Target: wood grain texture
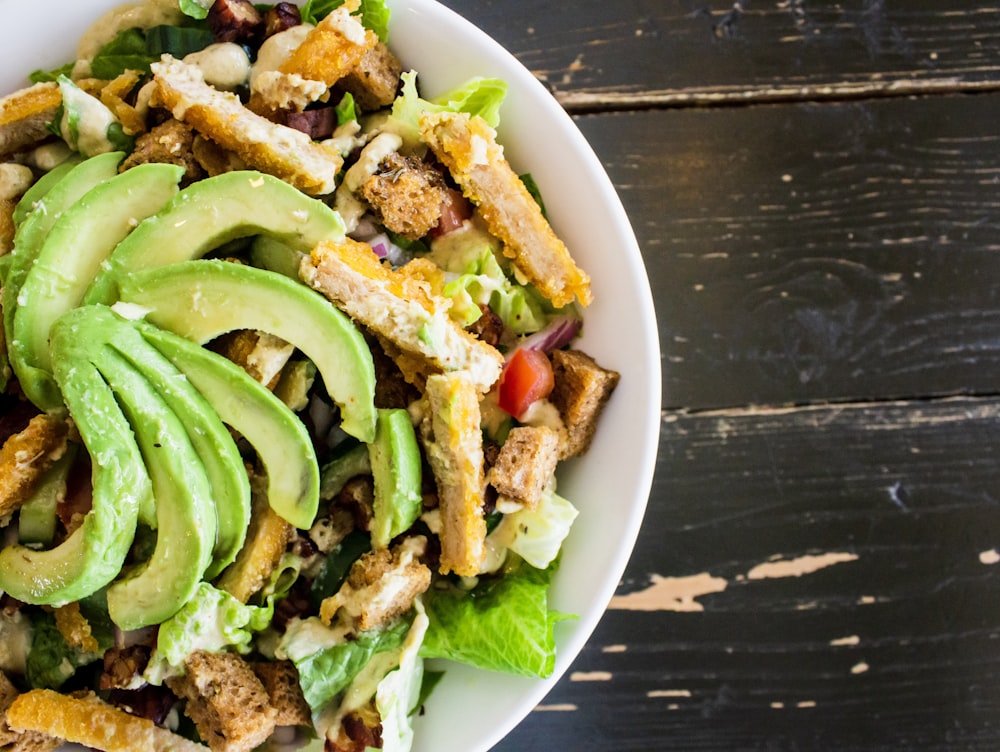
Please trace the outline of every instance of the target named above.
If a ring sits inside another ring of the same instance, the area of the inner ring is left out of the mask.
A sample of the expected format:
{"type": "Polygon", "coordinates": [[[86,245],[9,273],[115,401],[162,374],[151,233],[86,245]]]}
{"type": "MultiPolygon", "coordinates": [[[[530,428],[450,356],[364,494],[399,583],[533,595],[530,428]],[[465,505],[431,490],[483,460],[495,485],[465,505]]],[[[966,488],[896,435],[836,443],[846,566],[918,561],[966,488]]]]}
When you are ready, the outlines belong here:
{"type": "Polygon", "coordinates": [[[546,750],[565,742],[584,750],[989,750],[1000,746],[1000,694],[994,678],[1000,666],[1000,479],[994,451],[1000,436],[1000,399],[964,399],[667,415],[663,423],[661,455],[647,519],[625,579],[596,633],[559,686],[497,750],[546,750]]]}
{"type": "Polygon", "coordinates": [[[773,404],[995,392],[1000,371],[1000,178],[1000,135],[995,126],[1000,94],[836,103],[611,113],[576,118],[608,170],[637,232],[654,293],[660,328],[665,406],[700,409],[749,404],[773,404]]]}
{"type": "Polygon", "coordinates": [[[629,0],[612,4],[604,0],[577,0],[572,6],[536,0],[518,3],[515,10],[504,0],[482,0],[473,7],[463,0],[445,0],[445,4],[469,17],[518,56],[547,85],[568,110],[594,109],[877,96],[939,91],[996,89],[1000,84],[1000,7],[983,0],[905,0],[851,0],[842,3],[831,0],[629,0]]]}

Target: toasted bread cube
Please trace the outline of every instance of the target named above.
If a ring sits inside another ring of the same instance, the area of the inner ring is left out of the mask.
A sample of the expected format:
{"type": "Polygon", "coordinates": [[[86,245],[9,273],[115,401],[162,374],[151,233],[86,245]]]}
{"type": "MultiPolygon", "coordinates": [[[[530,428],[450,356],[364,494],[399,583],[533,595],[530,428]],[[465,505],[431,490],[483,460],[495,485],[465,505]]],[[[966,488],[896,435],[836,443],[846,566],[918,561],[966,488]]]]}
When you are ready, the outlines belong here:
{"type": "Polygon", "coordinates": [[[383,548],[363,554],[352,566],[346,579],[337,593],[321,602],[320,617],[327,625],[338,619],[345,620],[354,628],[363,631],[379,628],[390,623],[399,616],[412,608],[415,598],[427,590],[431,580],[431,570],[418,559],[426,550],[427,540],[422,536],[412,536],[390,549],[383,548]]]}
{"type": "Polygon", "coordinates": [[[440,532],[441,550],[439,571],[443,574],[453,572],[462,576],[475,576],[480,571],[486,555],[485,545],[486,525],[484,516],[485,484],[480,407],[477,389],[462,372],[428,376],[426,387],[428,415],[421,427],[428,459],[437,485],[442,527],[440,532]]]}
{"type": "Polygon", "coordinates": [[[391,231],[415,241],[425,236],[438,224],[441,216],[441,207],[446,198],[446,185],[442,174],[417,158],[405,157],[393,152],[381,162],[378,169],[361,187],[359,194],[366,200],[382,223],[391,231]]]}
{"type": "Polygon", "coordinates": [[[497,143],[495,131],[483,118],[462,113],[440,112],[423,114],[420,121],[421,136],[441,162],[446,166],[466,197],[476,204],[491,233],[504,242],[503,254],[558,308],[577,300],[584,306],[591,302],[590,279],[575,263],[564,243],[558,238],[536,202],[504,156],[502,147],[497,143]]]}
{"type": "Polygon", "coordinates": [[[10,437],[0,449],[0,518],[14,511],[29,498],[37,483],[54,462],[63,456],[67,448],[68,424],[65,419],[47,414],[39,414],[32,418],[24,430],[10,437]]]}
{"type": "MultiPolygon", "coordinates": [[[[46,689],[35,689],[18,696],[7,710],[7,723],[11,729],[22,732],[42,734],[107,752],[133,752],[138,749],[152,752],[205,752],[206,748],[156,725],[150,720],[132,715],[101,700],[92,693],[81,696],[73,696],[46,689]]],[[[55,749],[49,746],[20,747],[25,750],[55,749]]]]}
{"type": "Polygon", "coordinates": [[[178,165],[185,168],[184,181],[193,181],[204,177],[204,172],[193,151],[193,145],[196,134],[191,127],[176,119],[170,119],[156,126],[136,139],[134,151],[121,163],[120,172],[143,163],[162,163],[178,165]]]}
{"type": "Polygon", "coordinates": [[[53,119],[62,99],[58,85],[50,82],[36,84],[13,93],[0,100],[0,156],[5,156],[35,145],[52,136],[47,126],[53,119]]]}
{"type": "Polygon", "coordinates": [[[270,121],[246,108],[235,94],[217,90],[205,83],[203,75],[197,67],[164,55],[161,61],[151,66],[157,86],[154,102],[170,110],[174,117],[187,123],[222,148],[234,152],[250,166],[284,180],[310,195],[333,193],[343,160],[337,149],[312,141],[305,133],[270,121]]]}
{"type": "Polygon", "coordinates": [[[403,66],[386,44],[379,41],[363,55],[361,59],[337,85],[337,89],[351,93],[357,106],[364,112],[370,112],[390,105],[397,95],[403,66]]]}
{"type": "Polygon", "coordinates": [[[185,675],[167,678],[167,684],[174,693],[186,701],[184,713],[194,722],[200,736],[213,752],[249,752],[264,743],[274,731],[277,712],[270,704],[268,694],[260,680],[243,658],[233,653],[196,651],[185,660],[185,675]]]}
{"type": "Polygon", "coordinates": [[[589,446],[595,432],[598,418],[620,379],[618,372],[602,368],[588,354],[575,350],[555,350],[552,355],[554,378],[554,387],[549,399],[558,409],[566,428],[565,443],[561,451],[562,458],[583,454],[589,446]]]}
{"type": "Polygon", "coordinates": [[[522,504],[529,509],[536,508],[543,492],[552,479],[559,457],[560,433],[546,426],[521,426],[511,429],[506,440],[500,449],[496,462],[490,468],[487,479],[499,494],[522,504]]]}
{"type": "Polygon", "coordinates": [[[311,726],[312,722],[311,710],[302,692],[298,673],[293,663],[289,661],[255,661],[250,664],[252,669],[262,684],[268,696],[271,706],[275,708],[275,725],[280,726],[311,726]]]}

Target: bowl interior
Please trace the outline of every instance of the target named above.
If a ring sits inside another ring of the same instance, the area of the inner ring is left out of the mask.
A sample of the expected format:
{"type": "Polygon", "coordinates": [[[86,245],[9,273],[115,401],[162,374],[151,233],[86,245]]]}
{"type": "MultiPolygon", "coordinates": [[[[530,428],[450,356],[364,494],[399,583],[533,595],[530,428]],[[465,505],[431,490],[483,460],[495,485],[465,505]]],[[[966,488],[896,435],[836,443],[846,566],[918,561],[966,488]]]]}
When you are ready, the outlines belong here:
{"type": "MultiPolygon", "coordinates": [[[[584,332],[579,347],[605,366],[620,371],[622,379],[601,419],[599,429],[587,456],[566,463],[559,474],[559,491],[581,510],[564,550],[552,595],[552,608],[578,616],[557,626],[558,659],[553,677],[542,681],[505,676],[450,665],[416,725],[415,752],[446,750],[485,750],[494,745],[544,697],[586,642],[618,584],[636,539],[651,485],[659,433],[660,361],[652,297],[636,240],[620,202],[599,160],[569,117],[530,72],[493,40],[455,13],[431,0],[386,0],[391,8],[390,43],[406,67],[418,71],[422,92],[432,95],[477,75],[503,77],[511,87],[501,112],[500,139],[515,170],[532,174],[540,188],[555,229],[579,263],[592,276],[594,303],[586,310],[584,332]]],[[[27,85],[26,74],[37,68],[53,68],[72,59],[79,34],[105,10],[118,4],[115,0],[58,0],[42,5],[0,0],[5,17],[0,36],[7,64],[0,72],[0,94],[27,85]]]]}

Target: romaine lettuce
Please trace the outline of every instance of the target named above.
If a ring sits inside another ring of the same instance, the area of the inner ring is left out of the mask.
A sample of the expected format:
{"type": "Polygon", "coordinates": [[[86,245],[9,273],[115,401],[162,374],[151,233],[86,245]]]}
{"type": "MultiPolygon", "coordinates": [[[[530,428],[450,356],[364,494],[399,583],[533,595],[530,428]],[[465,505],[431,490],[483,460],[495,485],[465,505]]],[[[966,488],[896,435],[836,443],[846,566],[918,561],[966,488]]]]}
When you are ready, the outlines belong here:
{"type": "Polygon", "coordinates": [[[419,119],[423,112],[462,112],[483,117],[494,129],[499,123],[499,111],[507,92],[507,85],[505,81],[495,78],[474,77],[463,84],[431,100],[421,99],[417,87],[417,75],[414,70],[401,74],[403,85],[400,94],[393,103],[390,120],[385,127],[395,132],[408,143],[419,142],[419,119]]]}
{"type": "Polygon", "coordinates": [[[378,684],[375,695],[375,705],[381,719],[383,752],[409,752],[413,739],[412,717],[420,702],[423,679],[423,661],[418,655],[429,623],[419,598],[416,604],[416,615],[401,649],[397,667],[388,673],[378,684]]]}
{"type": "Polygon", "coordinates": [[[420,652],[424,658],[446,658],[483,669],[544,678],[552,673],[555,660],[554,625],[568,616],[548,609],[547,591],[556,563],[544,570],[537,569],[517,559],[501,577],[483,577],[472,591],[458,589],[431,589],[423,598],[429,621],[429,627],[420,652]]]}
{"type": "Polygon", "coordinates": [[[385,629],[362,631],[349,641],[336,631],[325,625],[315,616],[291,623],[278,648],[277,655],[286,657],[294,663],[299,673],[300,683],[304,696],[314,713],[318,712],[345,691],[377,654],[400,650],[410,629],[411,619],[401,618],[385,629]]]}
{"type": "Polygon", "coordinates": [[[245,605],[228,593],[202,581],[192,599],[173,616],[159,626],[156,647],[143,677],[150,683],[160,685],[166,678],[183,672],[183,664],[188,655],[197,650],[210,651],[232,650],[245,655],[250,651],[253,633],[267,628],[274,612],[270,600],[266,606],[245,605]]]}
{"type": "MultiPolygon", "coordinates": [[[[381,42],[386,42],[388,34],[388,24],[390,12],[383,0],[361,0],[359,12],[363,26],[375,32],[381,42]]],[[[344,3],[344,0],[309,0],[301,7],[301,17],[304,23],[315,24],[344,3]]]]}
{"type": "Polygon", "coordinates": [[[545,570],[555,559],[579,511],[567,500],[557,494],[550,488],[545,490],[535,509],[525,509],[506,515],[491,534],[495,546],[505,547],[517,554],[534,567],[545,570]]]}

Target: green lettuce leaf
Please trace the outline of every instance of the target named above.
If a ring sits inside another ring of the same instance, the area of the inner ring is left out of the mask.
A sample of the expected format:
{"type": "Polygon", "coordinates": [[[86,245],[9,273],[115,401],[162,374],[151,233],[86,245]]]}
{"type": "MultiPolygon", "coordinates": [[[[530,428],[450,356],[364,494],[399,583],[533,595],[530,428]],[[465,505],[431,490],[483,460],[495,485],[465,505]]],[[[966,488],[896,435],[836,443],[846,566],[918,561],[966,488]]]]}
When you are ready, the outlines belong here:
{"type": "MultiPolygon", "coordinates": [[[[359,12],[363,26],[375,32],[381,42],[387,41],[390,12],[383,0],[361,0],[359,12]]],[[[315,24],[324,18],[335,9],[343,5],[344,0],[309,0],[301,7],[301,17],[304,23],[315,24]]]]}
{"type": "Polygon", "coordinates": [[[179,0],[179,8],[185,15],[198,20],[205,19],[213,3],[213,0],[179,0]]]}
{"type": "Polygon", "coordinates": [[[555,660],[554,624],[569,617],[548,609],[547,591],[556,563],[544,570],[537,569],[522,561],[517,561],[510,566],[503,576],[484,578],[470,592],[456,588],[429,591],[423,598],[430,623],[420,653],[424,658],[446,658],[487,670],[544,678],[553,672],[555,660]]]}
{"type": "Polygon", "coordinates": [[[544,491],[536,509],[524,509],[504,516],[500,523],[490,535],[492,544],[513,551],[535,568],[545,569],[557,558],[562,544],[569,533],[571,526],[578,514],[578,510],[567,500],[550,489],[544,491]]]}
{"type": "Polygon", "coordinates": [[[291,624],[282,639],[277,654],[287,656],[297,668],[303,693],[313,712],[318,712],[348,688],[376,655],[399,650],[404,643],[411,624],[411,619],[400,619],[385,629],[359,632],[354,640],[346,641],[336,632],[322,623],[317,617],[310,617],[291,624]]]}
{"type": "Polygon", "coordinates": [[[481,314],[481,305],[489,305],[507,327],[520,335],[533,333],[544,327],[556,311],[534,287],[517,283],[510,278],[501,264],[498,244],[485,232],[474,226],[447,234],[433,241],[430,258],[451,275],[442,292],[453,303],[448,314],[464,328],[475,322],[481,314]]]}
{"type": "Polygon", "coordinates": [[[408,71],[401,75],[403,86],[400,94],[393,103],[390,121],[386,126],[410,144],[419,141],[419,120],[422,112],[462,112],[483,117],[495,129],[499,123],[501,106],[507,92],[507,85],[505,81],[495,78],[474,77],[465,83],[431,100],[422,99],[418,92],[416,71],[408,71]]]}
{"type": "Polygon", "coordinates": [[[32,688],[58,689],[74,675],[77,669],[99,660],[103,653],[84,651],[69,645],[57,627],[54,616],[47,612],[41,612],[33,619],[31,647],[26,660],[26,680],[32,688]]]}
{"type": "Polygon", "coordinates": [[[397,667],[384,676],[377,686],[375,694],[375,706],[381,720],[382,752],[409,752],[412,746],[413,736],[412,718],[420,706],[423,683],[423,661],[419,656],[419,650],[426,633],[428,620],[420,600],[415,603],[416,615],[400,652],[397,667]]]}
{"type": "Polygon", "coordinates": [[[143,678],[151,684],[162,684],[164,679],[183,672],[183,664],[188,655],[197,650],[221,652],[228,649],[243,654],[250,652],[253,634],[266,628],[270,623],[273,613],[272,600],[265,606],[255,606],[242,603],[232,595],[203,581],[192,599],[175,615],[160,625],[157,636],[157,644],[143,678]]]}

